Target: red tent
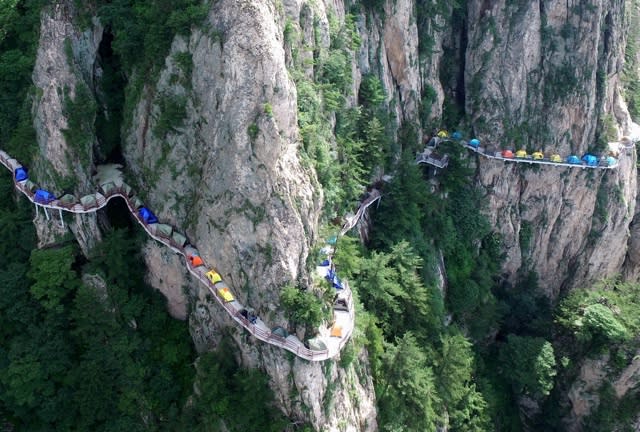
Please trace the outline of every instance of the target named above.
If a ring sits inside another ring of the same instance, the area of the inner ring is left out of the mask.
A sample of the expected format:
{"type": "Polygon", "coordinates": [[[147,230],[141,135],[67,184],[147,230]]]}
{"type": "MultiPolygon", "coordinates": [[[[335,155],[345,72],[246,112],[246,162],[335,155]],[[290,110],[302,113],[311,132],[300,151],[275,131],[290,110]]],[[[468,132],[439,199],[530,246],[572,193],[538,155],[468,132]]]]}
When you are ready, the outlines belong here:
{"type": "Polygon", "coordinates": [[[503,158],[514,158],[514,153],[510,150],[503,150],[502,153],[501,152],[503,158]]]}

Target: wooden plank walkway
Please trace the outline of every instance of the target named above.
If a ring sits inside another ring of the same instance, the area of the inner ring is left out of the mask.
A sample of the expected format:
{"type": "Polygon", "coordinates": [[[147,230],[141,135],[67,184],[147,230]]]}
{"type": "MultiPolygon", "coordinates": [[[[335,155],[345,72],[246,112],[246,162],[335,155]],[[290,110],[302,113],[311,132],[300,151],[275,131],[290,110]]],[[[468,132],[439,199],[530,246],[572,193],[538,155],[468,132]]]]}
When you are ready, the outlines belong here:
{"type": "MultiPolygon", "coordinates": [[[[353,300],[348,283],[344,281],[344,289],[337,291],[338,298],[346,302],[348,310],[344,312],[343,308],[334,308],[334,324],[343,328],[341,337],[330,336],[330,328],[326,325],[320,326],[318,338],[324,342],[327,348],[323,350],[308,349],[303,342],[292,334],[285,338],[273,333],[265,323],[258,317],[255,322],[251,322],[240,313],[245,307],[237,301],[225,302],[216,291],[216,287],[204,274],[213,267],[204,264],[194,268],[186,255],[197,246],[189,244],[179,244],[170,236],[163,235],[156,228],[156,224],[147,224],[139,215],[135,204],[136,198],[133,193],[126,194],[127,188],[124,184],[120,187],[116,187],[103,194],[99,192],[93,195],[95,199],[87,199],[92,203],[84,206],[81,202],[67,203],[56,200],[46,203],[36,202],[34,189],[26,187],[26,181],[16,181],[14,173],[17,168],[22,168],[21,164],[0,149],[0,162],[12,173],[15,187],[38,208],[57,210],[62,218],[62,211],[78,214],[93,213],[105,207],[111,199],[118,198],[123,199],[134,218],[150,237],[166,246],[179,255],[183,256],[186,268],[198,281],[208,289],[212,296],[234,321],[259,340],[289,351],[301,358],[311,361],[323,361],[334,357],[339,353],[351,336],[355,325],[355,317],[353,300]]],[[[377,190],[377,195],[370,196],[361,204],[355,217],[350,220],[351,227],[355,226],[364,209],[381,197],[377,190]]],[[[341,235],[345,232],[343,227],[341,235]]],[[[45,211],[49,219],[49,214],[45,211]]]]}

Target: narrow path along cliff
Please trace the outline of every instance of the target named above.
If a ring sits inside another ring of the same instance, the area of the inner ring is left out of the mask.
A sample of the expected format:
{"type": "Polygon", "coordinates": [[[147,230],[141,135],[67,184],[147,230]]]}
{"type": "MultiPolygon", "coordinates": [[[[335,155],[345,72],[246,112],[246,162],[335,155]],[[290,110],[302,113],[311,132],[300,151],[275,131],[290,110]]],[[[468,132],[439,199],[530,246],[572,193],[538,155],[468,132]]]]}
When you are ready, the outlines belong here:
{"type": "MultiPolygon", "coordinates": [[[[246,307],[236,300],[230,289],[217,273],[200,258],[196,246],[188,243],[186,237],[175,231],[170,225],[160,224],[156,217],[144,205],[127,184],[121,181],[106,182],[100,185],[101,192],[85,196],[79,199],[67,194],[57,198],[49,192],[38,188],[28,177],[26,169],[17,160],[12,158],[5,152],[0,150],[0,163],[13,173],[14,186],[21,192],[36,206],[36,213],[41,206],[48,221],[50,217],[47,209],[58,210],[61,224],[64,224],[62,211],[78,214],[92,213],[104,208],[111,199],[116,197],[124,199],[130,212],[148,235],[185,258],[185,265],[188,271],[206,287],[217,301],[234,320],[258,339],[287,350],[304,359],[312,361],[321,361],[329,359],[337,355],[349,339],[354,329],[355,317],[353,300],[348,283],[333,284],[337,291],[333,312],[334,320],[331,327],[320,327],[318,336],[304,343],[295,336],[286,334],[281,327],[269,328],[260,318],[247,312],[251,309],[246,307]],[[192,259],[197,256],[198,260],[192,259]]],[[[364,209],[381,197],[377,192],[364,201],[355,215],[345,225],[339,234],[342,235],[356,224],[364,209]]],[[[335,273],[331,268],[330,259],[318,268],[322,276],[335,278],[335,273]]]]}

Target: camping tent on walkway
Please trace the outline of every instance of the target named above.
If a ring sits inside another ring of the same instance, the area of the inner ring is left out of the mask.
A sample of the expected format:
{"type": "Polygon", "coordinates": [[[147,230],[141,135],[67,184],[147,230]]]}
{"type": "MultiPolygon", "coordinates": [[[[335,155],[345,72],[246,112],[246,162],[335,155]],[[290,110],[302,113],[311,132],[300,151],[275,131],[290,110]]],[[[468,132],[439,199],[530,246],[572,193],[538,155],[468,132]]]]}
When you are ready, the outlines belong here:
{"type": "Polygon", "coordinates": [[[55,195],[52,193],[48,191],[40,189],[36,189],[34,196],[34,201],[40,204],[47,204],[55,200],[55,195]]]}
{"type": "Polygon", "coordinates": [[[28,177],[26,169],[23,167],[17,167],[14,172],[14,176],[16,181],[22,181],[27,180],[28,177]]]}
{"type": "Polygon", "coordinates": [[[141,207],[138,212],[140,217],[146,225],[147,224],[151,224],[158,223],[158,219],[157,218],[149,209],[145,207],[141,207]]]}

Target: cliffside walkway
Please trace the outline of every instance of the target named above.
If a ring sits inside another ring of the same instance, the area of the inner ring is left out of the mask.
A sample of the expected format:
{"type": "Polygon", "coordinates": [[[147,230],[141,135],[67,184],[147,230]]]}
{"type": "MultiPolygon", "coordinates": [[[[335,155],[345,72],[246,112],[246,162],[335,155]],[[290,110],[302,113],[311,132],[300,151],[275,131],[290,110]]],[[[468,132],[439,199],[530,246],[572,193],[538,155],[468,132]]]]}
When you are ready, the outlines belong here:
{"type": "MultiPolygon", "coordinates": [[[[323,343],[326,349],[317,350],[309,348],[294,335],[283,336],[275,333],[258,317],[250,320],[245,316],[247,308],[235,299],[227,301],[217,292],[222,288],[229,289],[223,281],[214,283],[205,275],[212,267],[204,263],[195,267],[188,258],[196,249],[195,245],[188,244],[185,237],[179,233],[162,231],[160,223],[146,223],[139,213],[142,202],[125,183],[106,185],[101,185],[101,191],[70,202],[59,199],[43,202],[36,193],[36,185],[27,179],[17,180],[15,173],[20,168],[24,168],[17,160],[12,158],[5,152],[0,150],[0,161],[12,174],[15,187],[35,205],[37,214],[38,207],[42,208],[48,221],[50,217],[48,210],[58,210],[61,223],[64,227],[62,212],[81,214],[93,213],[106,206],[110,200],[117,197],[123,199],[134,218],[150,237],[168,247],[176,253],[184,257],[187,270],[203,285],[208,289],[212,296],[233,320],[258,339],[270,344],[287,350],[299,357],[311,361],[322,361],[336,356],[348,341],[354,329],[355,319],[353,299],[348,285],[345,281],[343,289],[337,290],[337,298],[334,304],[334,322],[331,328],[324,326],[319,329],[319,334],[315,339],[323,343]],[[340,329],[340,336],[331,335],[336,327],[340,329]]],[[[369,200],[367,206],[374,202],[369,200]]]]}
{"type": "Polygon", "coordinates": [[[381,199],[382,196],[379,190],[375,189],[369,192],[367,197],[361,202],[355,215],[348,217],[346,221],[343,225],[340,232],[340,236],[343,236],[345,234],[355,226],[366,210],[371,205],[375,202],[381,199]]]}
{"type": "MultiPolygon", "coordinates": [[[[505,162],[556,166],[561,167],[604,170],[617,169],[619,164],[617,159],[612,157],[602,157],[594,164],[590,164],[574,156],[575,159],[569,161],[572,157],[556,161],[544,157],[537,159],[529,155],[521,157],[510,151],[489,151],[484,147],[480,146],[478,140],[472,140],[468,142],[464,140],[447,137],[440,137],[436,136],[431,139],[423,151],[416,156],[416,164],[426,164],[431,165],[437,168],[444,168],[448,165],[449,159],[448,154],[441,157],[436,156],[436,150],[439,143],[448,142],[459,144],[484,158],[498,160],[505,162]]],[[[619,144],[620,150],[626,150],[636,147],[630,140],[628,142],[612,143],[610,144],[619,144]]]]}

